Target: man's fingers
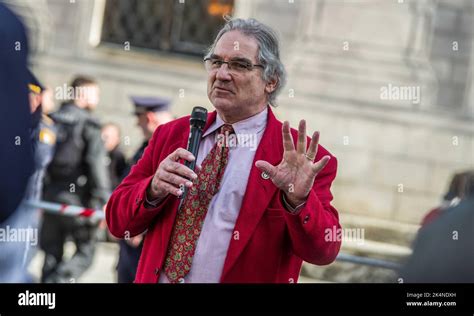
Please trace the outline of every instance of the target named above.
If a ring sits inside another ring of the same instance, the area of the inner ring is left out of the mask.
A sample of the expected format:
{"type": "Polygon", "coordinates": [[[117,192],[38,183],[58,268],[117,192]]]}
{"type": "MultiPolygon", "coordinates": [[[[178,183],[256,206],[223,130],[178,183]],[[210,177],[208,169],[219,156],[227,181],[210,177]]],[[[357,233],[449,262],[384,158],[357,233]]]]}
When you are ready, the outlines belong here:
{"type": "Polygon", "coordinates": [[[298,131],[298,135],[297,152],[301,154],[304,154],[306,151],[307,138],[306,133],[306,124],[305,120],[301,120],[299,123],[298,131]]]}
{"type": "Polygon", "coordinates": [[[179,175],[188,179],[193,180],[197,178],[197,174],[191,170],[191,169],[184,165],[180,163],[172,161],[165,165],[164,165],[163,169],[168,172],[171,173],[179,175]]]}
{"type": "Polygon", "coordinates": [[[175,174],[164,171],[159,176],[160,180],[164,180],[168,183],[178,187],[184,186],[188,187],[192,187],[192,182],[187,179],[182,177],[175,174]]]}
{"type": "Polygon", "coordinates": [[[173,185],[162,180],[161,179],[157,185],[158,186],[162,189],[169,194],[171,194],[179,197],[183,193],[181,189],[176,187],[173,185]]]}
{"type": "Polygon", "coordinates": [[[272,165],[266,161],[260,160],[258,160],[255,164],[256,167],[262,171],[263,171],[268,174],[270,178],[272,178],[276,175],[277,171],[277,167],[276,167],[272,165]]]}
{"type": "Polygon", "coordinates": [[[179,148],[175,150],[169,157],[172,161],[176,161],[180,159],[183,159],[191,162],[195,160],[195,158],[193,154],[185,149],[181,148],[179,148]]]}
{"type": "Polygon", "coordinates": [[[289,122],[288,121],[284,121],[282,128],[283,146],[285,151],[291,151],[295,149],[292,136],[290,132],[289,122]]]}
{"type": "Polygon", "coordinates": [[[189,161],[195,160],[195,157],[188,151],[182,148],[179,148],[168,156],[166,160],[161,163],[153,179],[151,187],[151,195],[157,197],[162,197],[171,194],[179,197],[182,195],[184,187],[190,188],[194,184],[191,182],[197,178],[197,174],[185,165],[177,162],[177,160],[182,159],[189,161]]]}
{"type": "Polygon", "coordinates": [[[318,146],[320,133],[318,132],[314,132],[311,140],[310,145],[306,154],[309,157],[314,159],[316,156],[318,150],[318,146]]]}
{"type": "Polygon", "coordinates": [[[320,172],[327,164],[329,162],[330,158],[330,156],[326,155],[319,161],[313,165],[313,171],[316,173],[320,172]]]}

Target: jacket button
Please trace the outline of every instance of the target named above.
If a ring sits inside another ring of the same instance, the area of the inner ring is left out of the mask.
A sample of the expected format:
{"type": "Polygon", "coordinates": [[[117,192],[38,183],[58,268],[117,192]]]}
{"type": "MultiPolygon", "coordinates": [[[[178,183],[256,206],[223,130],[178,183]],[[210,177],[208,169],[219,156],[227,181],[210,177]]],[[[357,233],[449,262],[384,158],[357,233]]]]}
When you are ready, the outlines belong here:
{"type": "Polygon", "coordinates": [[[308,215],[307,214],[304,218],[303,224],[306,224],[309,220],[310,216],[308,215]]]}
{"type": "Polygon", "coordinates": [[[265,172],[263,172],[262,171],[261,176],[264,180],[266,180],[270,178],[269,174],[265,172]]]}
{"type": "Polygon", "coordinates": [[[155,275],[158,275],[159,273],[159,268],[155,268],[155,272],[154,270],[155,275]]]}

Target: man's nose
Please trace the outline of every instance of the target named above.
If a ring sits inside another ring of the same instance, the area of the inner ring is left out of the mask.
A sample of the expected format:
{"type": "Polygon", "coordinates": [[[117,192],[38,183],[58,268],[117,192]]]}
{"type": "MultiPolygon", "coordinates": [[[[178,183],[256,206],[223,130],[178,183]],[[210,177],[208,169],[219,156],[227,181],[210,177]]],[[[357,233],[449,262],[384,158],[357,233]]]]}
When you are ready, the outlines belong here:
{"type": "Polygon", "coordinates": [[[220,68],[217,71],[216,75],[216,79],[223,81],[228,81],[232,80],[228,66],[228,64],[222,64],[220,68]]]}

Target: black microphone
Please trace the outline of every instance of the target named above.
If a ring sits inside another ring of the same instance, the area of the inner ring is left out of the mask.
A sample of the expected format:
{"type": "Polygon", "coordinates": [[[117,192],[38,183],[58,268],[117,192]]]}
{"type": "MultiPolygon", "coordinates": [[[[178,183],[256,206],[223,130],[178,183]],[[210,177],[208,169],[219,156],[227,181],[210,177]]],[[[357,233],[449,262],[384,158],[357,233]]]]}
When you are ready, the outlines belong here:
{"type": "MultiPolygon", "coordinates": [[[[190,132],[189,134],[187,150],[192,153],[196,160],[190,162],[186,160],[184,164],[189,168],[194,171],[195,171],[196,162],[203,131],[205,125],[207,120],[207,109],[197,106],[193,108],[190,119],[190,132]]],[[[179,209],[181,209],[183,202],[184,201],[188,191],[188,187],[184,186],[183,193],[180,197],[179,209]]]]}

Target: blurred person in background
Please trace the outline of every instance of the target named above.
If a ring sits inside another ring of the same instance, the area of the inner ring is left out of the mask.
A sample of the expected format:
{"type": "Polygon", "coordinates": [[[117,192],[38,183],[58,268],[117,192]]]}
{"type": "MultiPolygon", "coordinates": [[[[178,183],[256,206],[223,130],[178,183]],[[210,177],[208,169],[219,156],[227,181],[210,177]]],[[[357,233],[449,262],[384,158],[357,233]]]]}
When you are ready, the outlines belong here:
{"type": "Polygon", "coordinates": [[[2,226],[9,216],[16,210],[24,196],[29,178],[33,171],[33,157],[30,137],[31,117],[28,96],[28,87],[29,75],[27,67],[28,45],[25,28],[17,16],[1,2],[0,4],[0,28],[2,32],[0,36],[0,98],[1,102],[0,111],[0,137],[1,141],[0,168],[2,179],[0,186],[0,222],[2,226]]]}
{"type": "MultiPolygon", "coordinates": [[[[124,155],[120,147],[121,137],[121,132],[119,126],[114,123],[107,123],[102,127],[101,136],[105,146],[107,153],[106,165],[107,165],[109,172],[112,191],[120,183],[127,168],[127,163],[124,155]]],[[[105,219],[100,222],[97,234],[99,241],[111,241],[116,240],[108,232],[105,219]]]]}
{"type": "MultiPolygon", "coordinates": [[[[23,24],[15,14],[3,4],[0,3],[0,61],[0,170],[1,177],[0,182],[0,229],[3,233],[0,242],[0,283],[13,282],[28,282],[29,280],[24,263],[25,247],[24,240],[9,240],[7,232],[19,229],[28,229],[28,214],[23,203],[29,179],[34,170],[33,151],[30,135],[32,121],[31,116],[28,97],[28,83],[30,79],[27,68],[28,48],[28,43],[25,29],[23,24]]],[[[30,230],[33,235],[28,234],[28,237],[34,237],[35,230],[30,230]]]]}
{"type": "MultiPolygon", "coordinates": [[[[462,172],[462,191],[457,192],[460,196],[459,202],[443,210],[436,218],[421,228],[414,242],[413,252],[399,273],[404,282],[413,283],[474,283],[474,171],[462,172]]],[[[460,175],[454,178],[459,179],[460,175]]]]}
{"type": "MultiPolygon", "coordinates": [[[[51,119],[42,113],[42,99],[43,87],[36,77],[28,70],[28,85],[29,92],[28,96],[30,113],[31,117],[29,130],[31,147],[33,154],[34,166],[33,173],[28,180],[28,184],[21,203],[15,212],[16,222],[9,225],[10,230],[14,229],[18,230],[23,229],[27,232],[28,240],[18,241],[18,249],[22,254],[17,258],[21,258],[21,263],[15,267],[20,271],[26,271],[29,264],[35,253],[37,242],[37,233],[40,217],[40,213],[38,209],[28,203],[41,200],[44,174],[47,167],[53,156],[56,134],[54,124],[51,119]]],[[[17,282],[31,282],[34,280],[24,272],[21,278],[16,279],[17,282]]]]}
{"type": "Polygon", "coordinates": [[[426,214],[421,223],[422,227],[429,223],[438,218],[445,210],[450,209],[450,210],[466,197],[466,188],[468,185],[468,180],[470,175],[474,170],[457,173],[453,176],[449,186],[448,192],[443,196],[443,200],[440,206],[433,209],[426,214]]]}
{"type": "MultiPolygon", "coordinates": [[[[131,99],[135,108],[134,114],[137,120],[137,124],[140,128],[144,137],[144,141],[129,163],[129,168],[122,177],[125,177],[142,156],[145,149],[148,145],[149,141],[157,127],[174,119],[170,111],[170,100],[157,97],[148,97],[132,96],[131,99]]],[[[122,239],[119,242],[120,247],[119,258],[117,266],[118,283],[132,283],[134,280],[143,245],[144,233],[133,237],[122,239]]]]}
{"type": "Polygon", "coordinates": [[[118,186],[127,167],[126,159],[120,147],[121,137],[121,133],[120,129],[118,125],[114,123],[106,123],[102,128],[101,135],[106,149],[108,154],[108,158],[106,162],[108,167],[110,176],[112,189],[118,186]]]}
{"type": "Polygon", "coordinates": [[[53,91],[51,87],[45,86],[42,92],[42,108],[43,114],[48,115],[55,109],[55,104],[53,91]]]}
{"type": "Polygon", "coordinates": [[[26,197],[26,199],[35,200],[42,200],[43,180],[47,167],[53,158],[56,139],[56,128],[54,122],[48,115],[43,112],[43,101],[46,89],[30,71],[29,94],[30,108],[32,119],[31,138],[33,147],[35,166],[35,171],[30,179],[26,197]]]}
{"type": "MultiPolygon", "coordinates": [[[[32,144],[35,167],[34,172],[29,180],[27,189],[24,198],[25,202],[32,202],[42,200],[42,193],[44,176],[47,168],[52,159],[54,152],[56,140],[56,130],[55,125],[51,118],[44,114],[42,108],[45,89],[43,85],[37,79],[34,74],[30,72],[30,79],[28,84],[29,92],[30,111],[32,116],[32,123],[30,135],[32,144]]],[[[35,207],[24,203],[25,220],[24,224],[33,229],[38,230],[40,219],[40,211],[35,207]]],[[[36,253],[36,244],[26,243],[25,253],[23,259],[23,264],[27,267],[36,253]]]]}
{"type": "Polygon", "coordinates": [[[144,139],[142,144],[136,152],[129,164],[129,168],[124,176],[127,176],[132,166],[135,165],[142,156],[144,151],[157,127],[173,120],[173,117],[169,109],[170,107],[170,100],[164,98],[156,97],[130,96],[131,99],[134,105],[135,109],[133,113],[136,118],[137,126],[141,129],[144,139]]]}
{"type": "MultiPolygon", "coordinates": [[[[55,154],[46,174],[44,190],[44,200],[57,203],[80,206],[87,208],[102,209],[108,200],[110,192],[110,176],[106,165],[107,155],[101,136],[101,125],[96,117],[92,113],[99,102],[99,87],[94,79],[84,76],[77,76],[72,82],[73,98],[68,102],[63,103],[58,111],[51,114],[58,130],[55,154]]],[[[41,278],[42,282],[62,283],[77,279],[87,270],[92,262],[96,246],[96,231],[99,223],[86,218],[65,216],[61,214],[44,212],[40,236],[40,245],[45,254],[41,278]],[[72,237],[76,247],[76,252],[70,260],[64,261],[63,256],[63,247],[68,237],[72,237]]]]}

